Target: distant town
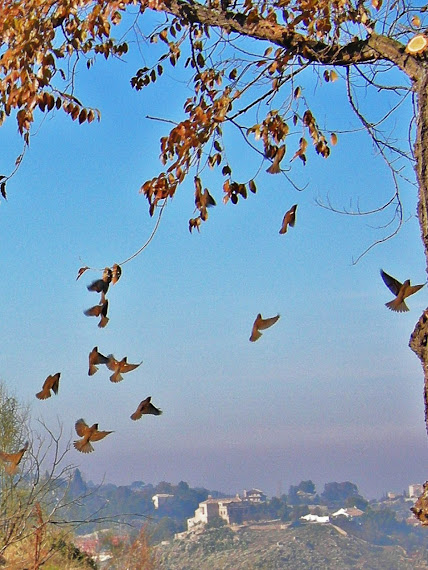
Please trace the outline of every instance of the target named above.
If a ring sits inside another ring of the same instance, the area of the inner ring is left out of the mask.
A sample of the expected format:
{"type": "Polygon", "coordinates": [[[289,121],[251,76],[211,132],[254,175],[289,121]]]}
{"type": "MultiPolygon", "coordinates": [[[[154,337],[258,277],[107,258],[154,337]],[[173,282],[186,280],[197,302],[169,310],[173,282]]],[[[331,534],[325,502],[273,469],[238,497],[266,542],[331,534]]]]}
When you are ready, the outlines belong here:
{"type": "Polygon", "coordinates": [[[411,483],[402,494],[389,492],[377,500],[367,500],[359,492],[357,485],[349,481],[325,483],[323,491],[317,492],[314,483],[310,480],[291,485],[287,494],[269,498],[263,490],[256,488],[243,490],[232,496],[202,488],[191,488],[183,480],[176,485],[162,481],[156,485],[137,481],[128,486],[104,485],[98,486],[85,482],[80,472],[76,469],[69,492],[73,498],[80,497],[69,513],[73,520],[80,519],[82,523],[73,541],[78,549],[92,557],[100,568],[110,568],[108,561],[117,556],[122,548],[125,553],[143,530],[151,547],[165,558],[167,550],[178,544],[197,544],[206,533],[231,531],[234,536],[243,529],[258,528],[279,532],[308,525],[317,525],[333,529],[380,546],[398,545],[413,555],[427,548],[427,531],[410,511],[423,489],[422,483],[411,483]]]}

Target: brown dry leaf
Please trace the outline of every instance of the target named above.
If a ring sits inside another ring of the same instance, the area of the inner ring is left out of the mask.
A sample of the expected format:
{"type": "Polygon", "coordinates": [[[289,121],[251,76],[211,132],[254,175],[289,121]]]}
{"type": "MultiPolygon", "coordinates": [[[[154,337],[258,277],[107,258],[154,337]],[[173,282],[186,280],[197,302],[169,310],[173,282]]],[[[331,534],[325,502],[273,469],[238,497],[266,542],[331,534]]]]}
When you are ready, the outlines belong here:
{"type": "Polygon", "coordinates": [[[250,191],[255,194],[257,190],[256,185],[253,179],[251,180],[250,180],[248,184],[249,188],[250,191]]]}
{"type": "Polygon", "coordinates": [[[414,27],[420,27],[421,25],[421,21],[419,17],[420,16],[414,16],[411,22],[414,27]]]}
{"type": "Polygon", "coordinates": [[[332,145],[336,145],[338,141],[338,137],[337,137],[336,133],[332,133],[330,138],[331,142],[332,145]]]}
{"type": "Polygon", "coordinates": [[[78,280],[85,271],[89,269],[89,267],[88,266],[84,266],[79,269],[78,274],[76,280],[78,280]]]}

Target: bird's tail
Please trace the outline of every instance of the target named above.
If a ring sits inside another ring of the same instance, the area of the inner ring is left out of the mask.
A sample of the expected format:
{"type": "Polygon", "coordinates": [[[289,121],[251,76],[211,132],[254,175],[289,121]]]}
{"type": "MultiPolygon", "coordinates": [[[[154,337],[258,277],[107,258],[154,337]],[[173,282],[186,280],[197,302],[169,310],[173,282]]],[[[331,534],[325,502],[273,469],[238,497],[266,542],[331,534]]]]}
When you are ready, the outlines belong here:
{"type": "Polygon", "coordinates": [[[116,372],[110,376],[110,381],[116,383],[122,381],[123,377],[120,373],[121,372],[116,372]]]}
{"type": "Polygon", "coordinates": [[[401,301],[397,298],[385,304],[387,308],[388,308],[393,311],[398,312],[405,312],[409,311],[409,309],[406,304],[404,300],[401,301]]]}
{"type": "Polygon", "coordinates": [[[262,335],[259,330],[254,330],[251,335],[249,339],[252,342],[254,342],[258,340],[262,335]]]}
{"type": "Polygon", "coordinates": [[[102,315],[98,325],[99,328],[104,328],[107,324],[109,320],[109,318],[103,315],[102,315]]]}
{"type": "Polygon", "coordinates": [[[44,400],[50,398],[51,396],[50,390],[46,391],[42,390],[36,394],[36,397],[41,400],[44,400]]]}
{"type": "Polygon", "coordinates": [[[98,370],[98,367],[92,364],[89,367],[88,375],[91,376],[95,374],[98,370]]]}
{"type": "Polygon", "coordinates": [[[140,419],[142,415],[142,414],[137,411],[133,413],[130,417],[131,419],[135,421],[136,420],[140,419]]]}
{"type": "Polygon", "coordinates": [[[87,442],[85,438],[80,440],[76,440],[73,444],[76,450],[77,450],[84,453],[89,453],[93,451],[94,450],[92,446],[88,440],[87,442]]]}

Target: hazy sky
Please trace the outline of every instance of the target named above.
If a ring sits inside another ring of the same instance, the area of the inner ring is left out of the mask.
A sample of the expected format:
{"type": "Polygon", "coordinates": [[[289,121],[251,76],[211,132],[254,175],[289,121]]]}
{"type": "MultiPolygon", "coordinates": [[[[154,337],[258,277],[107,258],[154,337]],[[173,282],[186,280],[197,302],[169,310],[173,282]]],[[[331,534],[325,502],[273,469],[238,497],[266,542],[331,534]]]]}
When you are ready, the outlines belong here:
{"type": "MultiPolygon", "coordinates": [[[[185,482],[233,493],[255,486],[272,495],[310,477],[322,492],[324,482],[351,480],[369,497],[379,496],[386,490],[402,491],[409,483],[425,481],[427,464],[423,401],[423,379],[420,364],[407,345],[415,323],[427,305],[426,288],[409,299],[409,314],[393,314],[383,304],[393,298],[378,274],[381,267],[399,279],[423,284],[426,275],[416,211],[416,190],[409,185],[402,188],[406,222],[397,237],[373,249],[355,266],[351,261],[385,232],[379,228],[387,219],[342,216],[319,208],[314,199],[329,197],[338,208],[358,204],[365,210],[380,204],[393,192],[390,176],[364,133],[341,135],[328,161],[308,151],[308,164],[293,163],[292,177],[305,190],[297,193],[282,175],[260,174],[258,192],[236,206],[222,204],[222,176],[210,174],[209,187],[218,204],[200,234],[188,232],[188,219],[193,216],[193,185],[191,176],[167,207],[155,237],[143,254],[124,266],[122,280],[108,291],[110,324],[104,329],[82,313],[99,299],[85,287],[101,274],[89,270],[76,282],[77,270],[83,265],[101,268],[124,260],[145,242],[154,226],[145,198],[137,192],[141,184],[159,172],[159,137],[166,134],[169,125],[145,118],[149,115],[178,120],[188,90],[182,77],[167,70],[158,84],[138,93],[130,89],[129,78],[143,62],[141,55],[127,55],[127,62],[98,62],[92,71],[81,68],[77,81],[79,99],[102,110],[102,123],[80,126],[58,112],[39,123],[21,168],[8,185],[8,201],[0,204],[1,290],[1,379],[25,402],[31,402],[33,415],[54,427],[60,418],[67,438],[75,439],[74,422],[79,418],[116,432],[95,445],[95,452],[86,456],[72,449],[66,459],[78,465],[87,479],[127,484],[135,480],[185,482]],[[87,376],[88,352],[97,344],[101,353],[144,363],[117,385],[109,381],[110,372],[104,366],[91,378],[87,376]],[[255,314],[281,314],[280,321],[255,344],[248,341],[255,314]],[[47,374],[62,372],[59,395],[43,402],[34,398],[47,374]],[[165,414],[132,422],[128,417],[148,394],[165,414]],[[283,215],[294,203],[298,204],[296,225],[285,235],[278,235],[283,215]]],[[[357,125],[345,103],[343,80],[332,84],[304,84],[307,95],[320,97],[318,120],[338,130],[357,125]]],[[[8,174],[22,146],[12,118],[0,130],[0,171],[8,174]]],[[[238,177],[249,178],[252,158],[240,137],[232,137],[229,155],[238,177]]],[[[394,137],[406,138],[411,108],[402,108],[394,126],[394,137]]],[[[378,104],[368,98],[366,109],[378,104]]]]}

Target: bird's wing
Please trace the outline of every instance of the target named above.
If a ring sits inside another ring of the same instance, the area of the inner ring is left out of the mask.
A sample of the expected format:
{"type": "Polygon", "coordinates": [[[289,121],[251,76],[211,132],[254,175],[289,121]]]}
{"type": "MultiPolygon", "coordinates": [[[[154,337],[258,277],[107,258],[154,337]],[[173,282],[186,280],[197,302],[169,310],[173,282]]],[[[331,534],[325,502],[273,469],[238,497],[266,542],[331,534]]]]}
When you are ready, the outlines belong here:
{"type": "Polygon", "coordinates": [[[380,272],[382,278],[385,284],[394,295],[398,295],[399,292],[402,285],[399,281],[394,278],[386,273],[381,269],[380,272]]]}
{"type": "Polygon", "coordinates": [[[424,287],[424,284],[420,285],[417,285],[411,286],[407,289],[406,294],[407,292],[406,296],[409,296],[415,293],[423,287],[424,287]]]}
{"type": "Polygon", "coordinates": [[[86,436],[87,431],[89,428],[85,421],[82,419],[80,419],[76,421],[75,425],[75,429],[78,436],[83,437],[85,434],[86,436]]]}
{"type": "Polygon", "coordinates": [[[109,369],[113,371],[115,371],[119,363],[118,362],[112,354],[111,354],[109,355],[108,355],[106,364],[109,369]]]}
{"type": "Polygon", "coordinates": [[[137,408],[135,412],[129,417],[134,421],[140,419],[142,416],[143,411],[142,413],[141,403],[137,408]]]}
{"type": "Polygon", "coordinates": [[[9,454],[2,451],[0,451],[0,460],[4,461],[5,462],[10,462],[12,460],[11,458],[13,454],[9,454]]]}
{"type": "Polygon", "coordinates": [[[58,392],[59,387],[60,373],[56,373],[53,377],[52,375],[52,384],[51,388],[56,395],[58,392]]]}
{"type": "Polygon", "coordinates": [[[96,431],[91,435],[90,440],[93,441],[98,441],[102,439],[111,433],[114,433],[111,431],[96,431]]]}
{"type": "Polygon", "coordinates": [[[51,389],[52,385],[52,378],[53,378],[50,374],[45,380],[43,384],[42,391],[49,390],[51,389]]]}
{"type": "Polygon", "coordinates": [[[18,465],[21,461],[26,449],[21,449],[20,451],[15,454],[12,462],[16,465],[18,465]]]}
{"type": "Polygon", "coordinates": [[[84,314],[87,316],[96,316],[96,317],[100,315],[102,311],[103,307],[103,305],[96,305],[84,311],[84,314]]]}
{"type": "Polygon", "coordinates": [[[251,335],[249,339],[252,342],[254,342],[259,339],[262,335],[262,333],[260,333],[255,323],[254,322],[251,335]]]}
{"type": "Polygon", "coordinates": [[[147,407],[147,413],[155,415],[160,415],[163,413],[160,409],[156,408],[153,404],[149,403],[147,407]]]}
{"type": "Polygon", "coordinates": [[[296,219],[296,213],[297,205],[293,205],[292,208],[286,213],[289,215],[289,219],[288,224],[292,227],[294,227],[296,219]]]}
{"type": "Polygon", "coordinates": [[[257,324],[257,328],[263,330],[264,330],[270,327],[276,323],[280,317],[279,313],[278,315],[275,316],[270,318],[263,319],[259,319],[257,324]]]}
{"type": "Polygon", "coordinates": [[[100,279],[92,282],[87,288],[90,291],[94,291],[100,293],[107,293],[109,286],[109,282],[102,280],[104,279],[100,279]]]}
{"type": "Polygon", "coordinates": [[[97,364],[106,364],[109,360],[110,359],[97,351],[97,364]]]}
{"type": "Polygon", "coordinates": [[[139,367],[142,363],[142,360],[140,363],[136,364],[130,364],[126,362],[122,365],[120,369],[122,373],[125,373],[133,370],[139,367]]]}

